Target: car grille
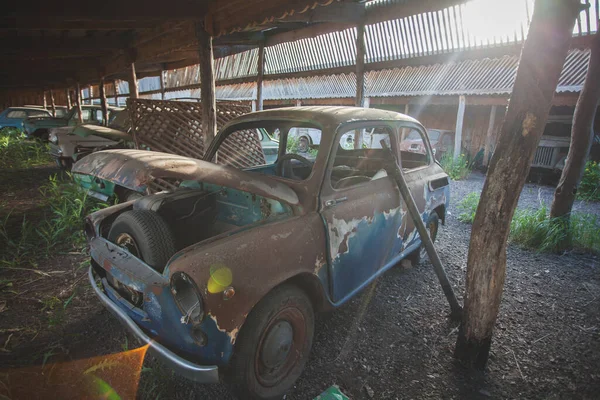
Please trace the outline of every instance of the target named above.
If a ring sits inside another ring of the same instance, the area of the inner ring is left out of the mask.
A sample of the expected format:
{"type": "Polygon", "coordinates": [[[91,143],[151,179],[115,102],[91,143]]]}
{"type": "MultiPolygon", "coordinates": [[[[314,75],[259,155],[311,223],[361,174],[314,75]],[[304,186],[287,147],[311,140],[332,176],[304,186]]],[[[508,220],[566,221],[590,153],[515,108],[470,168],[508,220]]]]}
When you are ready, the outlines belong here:
{"type": "Polygon", "coordinates": [[[537,166],[541,166],[552,167],[553,155],[555,148],[551,147],[547,147],[539,146],[536,151],[534,159],[533,165],[537,166]]]}

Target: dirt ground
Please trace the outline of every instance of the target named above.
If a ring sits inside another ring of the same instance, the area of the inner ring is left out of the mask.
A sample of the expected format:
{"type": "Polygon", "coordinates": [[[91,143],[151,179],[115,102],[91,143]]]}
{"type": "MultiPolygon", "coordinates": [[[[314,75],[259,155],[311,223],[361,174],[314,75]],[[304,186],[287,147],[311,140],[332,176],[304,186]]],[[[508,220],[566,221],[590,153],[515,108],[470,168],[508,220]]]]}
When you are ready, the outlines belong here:
{"type": "MultiPolygon", "coordinates": [[[[407,269],[400,266],[393,268],[359,296],[336,311],[318,316],[313,348],[305,372],[285,399],[311,399],[334,383],[352,399],[505,399],[509,398],[596,399],[600,390],[600,261],[596,256],[569,253],[561,255],[535,253],[510,245],[508,252],[506,285],[487,370],[484,374],[470,373],[455,363],[452,354],[457,335],[457,324],[448,320],[449,309],[431,266],[427,263],[407,269]]],[[[52,363],[120,352],[137,347],[135,341],[95,299],[86,277],[86,254],[57,254],[34,265],[19,265],[18,269],[0,269],[0,369],[3,375],[15,368],[52,363]]],[[[447,223],[438,236],[438,250],[453,285],[462,302],[470,227],[456,220],[456,204],[468,192],[481,190],[484,176],[474,173],[468,181],[452,182],[452,203],[447,223]]],[[[178,377],[147,356],[139,384],[138,397],[144,399],[230,399],[231,395],[225,386],[195,384],[178,377]]],[[[35,217],[42,201],[37,187],[55,170],[49,167],[23,171],[0,172],[0,218],[4,219],[12,209],[11,221],[24,214],[35,217]]],[[[528,184],[521,195],[520,206],[536,207],[540,199],[551,199],[552,188],[528,184]]],[[[600,204],[576,203],[576,209],[600,213],[600,204]]],[[[40,398],[52,398],[49,393],[40,393],[40,398]]]]}

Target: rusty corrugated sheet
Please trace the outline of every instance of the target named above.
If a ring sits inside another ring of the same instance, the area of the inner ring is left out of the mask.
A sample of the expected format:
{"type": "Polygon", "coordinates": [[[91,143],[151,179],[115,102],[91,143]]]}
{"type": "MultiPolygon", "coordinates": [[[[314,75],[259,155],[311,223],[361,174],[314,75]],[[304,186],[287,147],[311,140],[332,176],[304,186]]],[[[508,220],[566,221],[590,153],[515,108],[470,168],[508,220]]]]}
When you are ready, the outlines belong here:
{"type": "MultiPolygon", "coordinates": [[[[366,97],[422,96],[433,95],[487,95],[510,94],[515,80],[519,57],[507,55],[499,58],[465,61],[427,66],[407,67],[368,72],[366,76],[366,97]]],[[[353,73],[314,77],[281,79],[264,82],[263,91],[264,100],[337,98],[353,98],[356,92],[356,79],[353,73]]],[[[589,54],[589,50],[572,50],[568,55],[557,88],[557,92],[575,92],[580,91],[585,79],[589,54]]],[[[256,98],[255,83],[217,86],[217,97],[221,99],[242,100],[252,100],[256,98]]]]}

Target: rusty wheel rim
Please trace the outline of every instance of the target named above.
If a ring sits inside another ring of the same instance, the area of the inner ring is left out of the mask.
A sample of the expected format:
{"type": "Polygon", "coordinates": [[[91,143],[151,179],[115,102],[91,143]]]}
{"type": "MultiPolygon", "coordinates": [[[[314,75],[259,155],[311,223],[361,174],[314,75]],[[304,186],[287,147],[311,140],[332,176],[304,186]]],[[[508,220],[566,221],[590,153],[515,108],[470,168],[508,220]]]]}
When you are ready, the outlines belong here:
{"type": "Polygon", "coordinates": [[[130,234],[126,233],[121,233],[116,237],[115,243],[120,247],[126,250],[135,256],[139,258],[140,254],[139,249],[135,240],[130,234]]]}
{"type": "Polygon", "coordinates": [[[268,325],[262,332],[255,356],[255,371],[256,377],[260,384],[266,387],[272,387],[276,385],[286,378],[303,355],[306,339],[306,322],[303,314],[297,307],[289,307],[279,311],[270,321],[268,325]]]}

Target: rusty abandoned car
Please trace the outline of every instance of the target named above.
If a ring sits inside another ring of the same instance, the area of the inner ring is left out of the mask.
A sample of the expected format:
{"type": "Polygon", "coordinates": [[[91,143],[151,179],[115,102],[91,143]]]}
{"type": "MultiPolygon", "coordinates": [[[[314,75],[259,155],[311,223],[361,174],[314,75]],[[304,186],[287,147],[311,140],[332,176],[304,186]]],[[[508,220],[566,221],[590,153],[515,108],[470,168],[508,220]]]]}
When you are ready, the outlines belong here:
{"type": "Polygon", "coordinates": [[[394,180],[388,177],[384,167],[392,154],[404,172],[405,178],[432,238],[436,237],[439,221],[444,222],[449,199],[448,177],[435,161],[423,126],[415,119],[395,112],[349,107],[300,107],[257,112],[241,116],[228,123],[212,142],[203,160],[140,150],[106,150],[89,155],[77,164],[77,172],[131,187],[147,184],[156,174],[178,184],[177,190],[153,194],[98,211],[87,217],[85,229],[93,261],[88,276],[103,304],[164,362],[180,374],[201,383],[228,381],[243,398],[274,398],[286,392],[300,375],[310,352],[314,329],[314,312],[336,308],[405,257],[417,262],[422,256],[420,240],[394,180]],[[286,147],[287,133],[296,128],[320,129],[322,138],[312,161],[286,147]],[[281,132],[277,161],[267,164],[256,133],[258,129],[281,132]],[[420,134],[427,148],[424,153],[401,152],[399,140],[403,129],[420,134]],[[347,135],[355,135],[363,145],[356,149],[345,146],[347,135]],[[362,134],[376,129],[379,142],[365,143],[362,134]]]}

